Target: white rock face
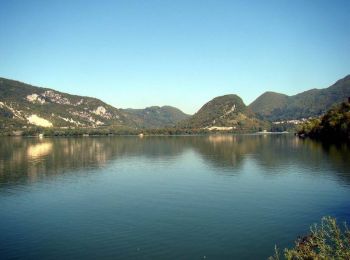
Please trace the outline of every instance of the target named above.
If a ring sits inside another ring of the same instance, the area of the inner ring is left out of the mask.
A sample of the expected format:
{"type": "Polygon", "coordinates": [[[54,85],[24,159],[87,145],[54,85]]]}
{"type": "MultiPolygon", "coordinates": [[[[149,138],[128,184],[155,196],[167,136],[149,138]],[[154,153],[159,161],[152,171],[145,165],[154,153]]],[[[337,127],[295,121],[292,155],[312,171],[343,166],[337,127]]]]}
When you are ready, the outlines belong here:
{"type": "Polygon", "coordinates": [[[100,106],[95,109],[96,110],[90,111],[90,112],[94,114],[95,114],[107,119],[110,119],[114,116],[109,112],[108,112],[106,108],[102,106],[100,106]]]}
{"type": "Polygon", "coordinates": [[[231,109],[228,110],[225,114],[227,115],[235,111],[236,107],[236,105],[234,104],[231,109]]]}
{"type": "MultiPolygon", "coordinates": [[[[93,124],[93,126],[104,125],[104,123],[100,121],[95,119],[89,112],[83,111],[84,112],[80,111],[70,111],[69,113],[73,115],[78,116],[86,120],[87,120],[93,124]]],[[[109,113],[106,113],[106,115],[109,115],[109,113]]]]}
{"type": "Polygon", "coordinates": [[[236,109],[236,105],[234,104],[229,110],[225,111],[224,110],[224,114],[219,118],[223,118],[234,112],[236,109]]]}
{"type": "Polygon", "coordinates": [[[33,93],[35,94],[28,95],[26,98],[29,102],[33,103],[37,103],[44,104],[45,102],[45,100],[37,94],[33,93]]]}
{"type": "Polygon", "coordinates": [[[27,117],[28,122],[31,124],[37,125],[38,126],[47,127],[51,127],[54,125],[51,122],[34,114],[27,117]]]}
{"type": "Polygon", "coordinates": [[[59,94],[51,90],[49,90],[42,93],[42,97],[43,96],[50,99],[51,101],[51,102],[59,104],[71,105],[70,101],[67,98],[63,97],[59,94]]]}
{"type": "Polygon", "coordinates": [[[0,107],[3,107],[4,105],[4,103],[2,102],[0,102],[0,107]]]}
{"type": "Polygon", "coordinates": [[[96,107],[98,108],[92,112],[94,113],[101,116],[105,115],[107,112],[107,110],[102,106],[98,106],[100,107],[96,107]]]}
{"type": "Polygon", "coordinates": [[[75,124],[78,126],[84,126],[84,124],[78,121],[76,121],[71,118],[66,118],[59,116],[57,117],[67,122],[75,124]]]}

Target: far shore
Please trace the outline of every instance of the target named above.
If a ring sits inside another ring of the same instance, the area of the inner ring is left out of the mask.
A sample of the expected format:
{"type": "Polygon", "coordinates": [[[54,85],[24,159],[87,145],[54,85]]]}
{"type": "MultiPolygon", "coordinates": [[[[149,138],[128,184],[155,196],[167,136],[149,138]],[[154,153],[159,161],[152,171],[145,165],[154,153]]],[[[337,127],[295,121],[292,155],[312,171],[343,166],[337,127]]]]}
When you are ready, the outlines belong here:
{"type": "Polygon", "coordinates": [[[180,136],[199,136],[222,135],[264,135],[293,134],[287,131],[279,132],[264,131],[254,132],[247,131],[245,132],[241,132],[219,131],[208,131],[210,132],[187,133],[120,133],[122,134],[115,133],[103,134],[105,133],[89,134],[67,134],[63,133],[59,134],[34,134],[30,135],[22,134],[24,135],[14,134],[6,134],[0,135],[2,137],[20,137],[33,138],[37,138],[42,139],[40,138],[61,137],[80,137],[84,138],[91,137],[106,137],[129,136],[142,138],[144,137],[163,136],[175,136],[173,137],[180,136]]]}

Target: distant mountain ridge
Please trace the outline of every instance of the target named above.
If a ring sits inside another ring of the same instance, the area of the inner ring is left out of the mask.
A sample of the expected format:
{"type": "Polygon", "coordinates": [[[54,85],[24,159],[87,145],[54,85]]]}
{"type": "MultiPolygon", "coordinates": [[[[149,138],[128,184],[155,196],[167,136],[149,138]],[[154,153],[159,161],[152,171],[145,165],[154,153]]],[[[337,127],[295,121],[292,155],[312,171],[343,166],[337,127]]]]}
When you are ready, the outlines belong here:
{"type": "Polygon", "coordinates": [[[0,128],[23,128],[34,125],[44,127],[73,128],[123,127],[135,130],[155,128],[172,128],[170,127],[216,130],[255,130],[268,129],[269,122],[315,117],[319,116],[336,104],[346,100],[350,95],[350,74],[326,89],[313,89],[291,96],[274,92],[265,92],[247,107],[238,95],[232,94],[216,97],[201,107],[198,112],[191,116],[174,107],[168,106],[154,106],[143,109],[119,109],[107,104],[100,100],[95,98],[68,94],[51,89],[37,87],[14,80],[0,78],[0,128]]]}
{"type": "Polygon", "coordinates": [[[322,89],[313,89],[291,96],[273,92],[265,92],[249,105],[253,112],[257,114],[261,119],[273,121],[282,120],[298,119],[319,116],[323,114],[333,106],[346,100],[350,95],[350,74],[334,83],[332,86],[322,89]]]}
{"type": "Polygon", "coordinates": [[[155,107],[135,110],[119,109],[105,103],[99,99],[88,97],[68,94],[51,89],[32,86],[18,81],[0,78],[0,128],[13,127],[25,127],[33,125],[44,127],[58,127],[62,128],[71,127],[97,127],[110,126],[115,127],[142,128],[147,127],[152,128],[172,126],[189,116],[178,109],[170,107],[155,107]]]}

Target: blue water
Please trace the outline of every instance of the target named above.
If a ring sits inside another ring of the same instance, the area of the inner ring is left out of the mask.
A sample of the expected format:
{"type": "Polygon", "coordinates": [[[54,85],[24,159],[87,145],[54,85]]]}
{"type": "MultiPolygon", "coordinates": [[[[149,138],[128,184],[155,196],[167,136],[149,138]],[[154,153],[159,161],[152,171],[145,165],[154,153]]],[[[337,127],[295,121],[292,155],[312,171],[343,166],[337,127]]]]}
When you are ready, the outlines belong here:
{"type": "Polygon", "coordinates": [[[292,245],[297,236],[307,233],[311,224],[320,221],[322,216],[331,215],[342,221],[350,222],[350,151],[348,147],[327,145],[308,140],[302,140],[290,135],[248,135],[244,136],[220,135],[214,136],[180,137],[99,137],[77,138],[0,138],[0,259],[227,259],[264,259],[273,254],[275,243],[280,248],[292,245]]]}

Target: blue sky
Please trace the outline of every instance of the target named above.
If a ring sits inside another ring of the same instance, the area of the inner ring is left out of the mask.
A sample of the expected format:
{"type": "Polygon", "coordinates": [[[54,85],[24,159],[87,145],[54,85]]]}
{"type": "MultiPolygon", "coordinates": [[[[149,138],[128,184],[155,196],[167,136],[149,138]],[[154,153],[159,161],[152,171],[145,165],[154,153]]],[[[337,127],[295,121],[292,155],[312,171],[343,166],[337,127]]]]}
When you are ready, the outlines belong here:
{"type": "Polygon", "coordinates": [[[119,108],[141,108],[153,105],[173,105],[188,113],[194,113],[205,103],[216,96],[233,93],[241,96],[247,105],[265,91],[274,91],[292,95],[311,88],[324,88],[350,73],[350,1],[284,1],[219,1],[179,1],[175,0],[145,1],[32,1],[0,0],[0,76],[18,80],[38,86],[48,87],[73,94],[93,96],[119,108]]]}

